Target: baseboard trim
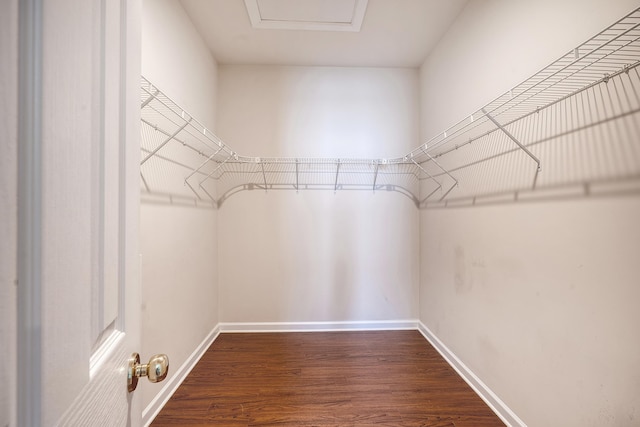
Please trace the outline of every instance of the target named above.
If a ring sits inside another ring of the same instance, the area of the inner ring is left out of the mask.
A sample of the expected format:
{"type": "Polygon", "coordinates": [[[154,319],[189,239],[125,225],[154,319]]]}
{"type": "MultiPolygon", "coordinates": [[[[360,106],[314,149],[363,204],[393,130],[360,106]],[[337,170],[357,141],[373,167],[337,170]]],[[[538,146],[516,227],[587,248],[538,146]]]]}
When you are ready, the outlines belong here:
{"type": "Polygon", "coordinates": [[[327,322],[258,322],[254,323],[246,322],[237,322],[219,323],[221,333],[260,332],[298,332],[315,331],[319,332],[328,331],[351,331],[374,330],[414,330],[418,328],[418,320],[393,320],[391,321],[349,321],[327,322]]]}
{"type": "Polygon", "coordinates": [[[427,340],[460,376],[496,414],[501,420],[511,427],[526,427],[525,423],[478,377],[441,341],[422,322],[418,322],[418,329],[427,340]]]}
{"type": "Polygon", "coordinates": [[[143,426],[148,427],[188,375],[210,346],[220,334],[220,325],[216,325],[216,327],[211,331],[194,351],[178,369],[173,376],[170,377],[156,396],[143,411],[142,416],[142,420],[143,426]]]}

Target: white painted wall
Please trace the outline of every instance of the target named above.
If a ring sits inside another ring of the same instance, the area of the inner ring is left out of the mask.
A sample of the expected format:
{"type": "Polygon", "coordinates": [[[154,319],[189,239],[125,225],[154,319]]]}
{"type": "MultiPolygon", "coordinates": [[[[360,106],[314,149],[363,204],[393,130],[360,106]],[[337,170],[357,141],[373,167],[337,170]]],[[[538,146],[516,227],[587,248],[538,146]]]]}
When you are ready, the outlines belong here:
{"type": "MultiPolygon", "coordinates": [[[[631,195],[495,205],[476,207],[424,210],[420,213],[421,249],[420,319],[529,426],[628,426],[640,424],[640,342],[637,337],[640,265],[640,200],[636,192],[631,195]]],[[[427,139],[507,90],[640,5],[637,1],[488,1],[471,1],[421,68],[421,139],[427,139]]]]}
{"type": "Polygon", "coordinates": [[[16,345],[16,308],[17,250],[17,88],[17,44],[18,22],[17,18],[18,4],[16,0],[2,2],[0,18],[0,91],[3,95],[0,100],[0,164],[0,237],[0,313],[0,385],[0,426],[16,425],[15,413],[16,361],[15,355],[16,345]]]}
{"type": "MultiPolygon", "coordinates": [[[[166,353],[170,359],[170,377],[177,370],[218,323],[216,211],[158,199],[154,204],[143,199],[141,205],[141,235],[143,303],[141,358],[145,359],[156,353],[166,353]]],[[[142,74],[210,129],[215,129],[217,64],[195,30],[179,2],[172,0],[144,0],[143,6],[142,51],[142,74]]],[[[145,408],[161,389],[162,385],[140,381],[145,408]]],[[[176,176],[176,181],[185,178],[176,176]]]]}
{"type": "Polygon", "coordinates": [[[171,0],[143,0],[142,74],[172,99],[192,114],[197,119],[204,124],[211,127],[215,126],[216,107],[215,96],[216,98],[217,63],[195,29],[179,1],[171,0]]]}
{"type": "MultiPolygon", "coordinates": [[[[247,191],[231,196],[219,210],[219,255],[220,321],[225,322],[281,322],[393,320],[416,319],[418,314],[418,213],[411,200],[397,193],[309,191],[247,191]]],[[[219,70],[217,134],[240,154],[268,157],[398,157],[418,144],[418,72],[410,69],[250,66],[221,66],[219,70]]]]}

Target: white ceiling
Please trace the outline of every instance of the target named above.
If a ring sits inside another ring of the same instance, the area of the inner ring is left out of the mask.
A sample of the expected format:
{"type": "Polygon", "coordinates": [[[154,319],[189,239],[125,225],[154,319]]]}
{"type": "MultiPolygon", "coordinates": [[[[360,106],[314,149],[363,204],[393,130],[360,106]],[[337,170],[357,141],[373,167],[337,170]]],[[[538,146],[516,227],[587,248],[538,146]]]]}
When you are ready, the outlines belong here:
{"type": "MultiPolygon", "coordinates": [[[[182,5],[219,63],[224,64],[257,64],[402,67],[419,67],[428,54],[455,19],[468,0],[368,0],[360,31],[321,31],[315,30],[253,28],[244,0],[181,0],[182,5]]],[[[297,26],[301,20],[310,23],[306,28],[314,29],[313,21],[324,23],[332,20],[347,26],[343,17],[345,8],[332,10],[326,6],[336,2],[348,2],[351,8],[357,8],[358,0],[258,0],[251,0],[246,4],[256,3],[261,10],[263,21],[291,20],[297,26]]]]}

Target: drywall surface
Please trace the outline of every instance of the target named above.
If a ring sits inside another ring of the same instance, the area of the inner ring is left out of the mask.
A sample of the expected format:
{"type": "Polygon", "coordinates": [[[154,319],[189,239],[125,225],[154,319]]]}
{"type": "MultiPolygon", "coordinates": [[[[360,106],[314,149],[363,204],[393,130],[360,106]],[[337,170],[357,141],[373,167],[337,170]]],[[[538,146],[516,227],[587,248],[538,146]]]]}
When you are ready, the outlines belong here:
{"type": "Polygon", "coordinates": [[[17,74],[18,4],[16,0],[3,3],[3,11],[0,15],[0,55],[3,59],[0,63],[0,91],[3,95],[0,102],[0,175],[0,247],[0,385],[0,426],[16,425],[16,400],[16,333],[17,249],[17,152],[18,148],[17,131],[17,74]]]}
{"type": "MultiPolygon", "coordinates": [[[[606,426],[640,424],[640,341],[636,339],[640,315],[635,303],[639,300],[640,254],[640,199],[637,182],[608,182],[616,191],[586,192],[578,185],[551,197],[515,202],[513,197],[490,204],[453,208],[429,209],[421,211],[421,254],[420,319],[529,426],[606,426]]],[[[424,141],[512,87],[638,6],[638,1],[592,1],[546,1],[528,2],[498,1],[470,2],[421,68],[421,134],[424,141]]],[[[544,160],[542,173],[563,165],[544,160]]],[[[605,131],[602,143],[611,144],[605,131]]]]}
{"type": "MultiPolygon", "coordinates": [[[[219,210],[220,318],[222,322],[280,322],[389,320],[414,319],[418,314],[418,213],[412,201],[399,193],[313,190],[241,191],[225,201],[219,210]]],[[[418,70],[401,69],[252,66],[225,66],[219,66],[219,84],[217,134],[240,154],[267,157],[398,157],[417,145],[418,123],[418,70]]]]}
{"type": "MultiPolygon", "coordinates": [[[[169,374],[175,373],[218,322],[216,210],[196,207],[194,203],[183,199],[176,201],[166,197],[158,197],[151,200],[143,198],[141,204],[140,239],[142,258],[142,340],[141,357],[145,359],[156,353],[167,353],[172,367],[169,374]]],[[[144,0],[143,6],[142,51],[142,74],[210,129],[214,129],[217,65],[195,30],[179,2],[170,0],[144,0]]],[[[162,388],[160,384],[152,384],[141,381],[144,408],[162,388]]],[[[168,168],[160,162],[154,170],[158,173],[167,173],[168,168]]],[[[179,180],[185,177],[176,176],[171,179],[179,180]]]]}
{"type": "Polygon", "coordinates": [[[178,1],[166,0],[143,0],[142,69],[142,75],[201,122],[212,129],[215,124],[216,102],[217,63],[200,37],[186,13],[178,1]]]}
{"type": "Polygon", "coordinates": [[[640,294],[637,282],[639,276],[640,232],[637,222],[640,212],[640,200],[636,196],[626,198],[496,205],[477,208],[440,210],[423,213],[422,235],[421,320],[529,426],[636,425],[638,421],[638,359],[640,355],[636,326],[640,320],[636,305],[640,294]]]}

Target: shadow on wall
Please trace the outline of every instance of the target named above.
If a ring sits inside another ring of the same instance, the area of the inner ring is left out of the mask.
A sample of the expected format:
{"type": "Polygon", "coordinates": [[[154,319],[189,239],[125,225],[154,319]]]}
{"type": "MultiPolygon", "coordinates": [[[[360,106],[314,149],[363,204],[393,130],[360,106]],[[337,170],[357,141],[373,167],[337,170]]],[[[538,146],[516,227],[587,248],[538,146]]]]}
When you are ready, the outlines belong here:
{"type": "Polygon", "coordinates": [[[421,194],[426,197],[421,204],[422,208],[470,207],[489,204],[628,195],[640,196],[640,75],[636,67],[578,92],[504,125],[503,131],[490,122],[478,127],[467,142],[443,145],[423,166],[434,178],[422,180],[421,194]],[[451,178],[436,165],[436,161],[459,182],[444,200],[433,201],[427,196],[437,188],[436,180],[453,182],[451,178]],[[513,139],[521,143],[525,149],[519,147],[513,139]],[[540,160],[540,171],[535,159],[540,160]]]}

